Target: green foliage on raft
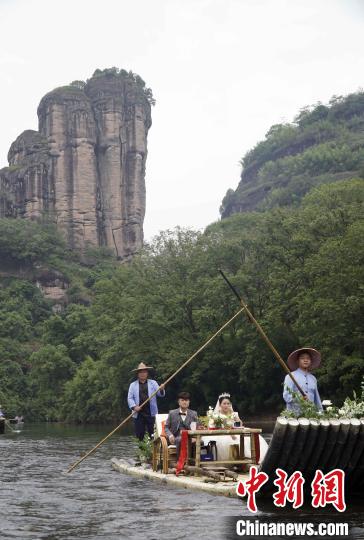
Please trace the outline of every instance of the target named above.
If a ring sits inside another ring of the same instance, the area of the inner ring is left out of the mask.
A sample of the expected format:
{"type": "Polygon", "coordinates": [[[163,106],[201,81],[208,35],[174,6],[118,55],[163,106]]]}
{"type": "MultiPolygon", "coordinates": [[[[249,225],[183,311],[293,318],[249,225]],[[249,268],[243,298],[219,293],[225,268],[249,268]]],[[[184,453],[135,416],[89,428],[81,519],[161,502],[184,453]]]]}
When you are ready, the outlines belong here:
{"type": "Polygon", "coordinates": [[[280,415],[287,418],[305,418],[321,420],[326,419],[326,420],[341,419],[364,418],[364,377],[363,375],[361,385],[361,394],[358,396],[354,390],[353,394],[353,398],[347,397],[341,406],[332,406],[331,401],[323,402],[323,410],[318,410],[316,406],[313,402],[304,399],[300,393],[288,389],[292,396],[298,407],[296,410],[283,410],[280,415]]]}
{"type": "Polygon", "coordinates": [[[142,463],[144,462],[151,463],[152,459],[153,451],[152,440],[149,436],[148,434],[145,434],[144,438],[141,442],[137,439],[136,438],[137,446],[137,452],[138,458],[142,463]]]}

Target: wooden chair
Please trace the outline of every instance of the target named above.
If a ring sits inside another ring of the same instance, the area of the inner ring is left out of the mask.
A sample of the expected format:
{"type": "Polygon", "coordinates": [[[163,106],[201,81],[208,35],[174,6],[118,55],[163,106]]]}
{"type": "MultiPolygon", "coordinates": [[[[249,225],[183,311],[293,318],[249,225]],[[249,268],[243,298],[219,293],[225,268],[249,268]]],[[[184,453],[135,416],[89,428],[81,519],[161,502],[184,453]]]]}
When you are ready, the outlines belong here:
{"type": "Polygon", "coordinates": [[[169,444],[164,431],[165,423],[168,417],[168,414],[157,414],[155,420],[155,432],[153,442],[152,465],[153,471],[158,471],[160,468],[164,474],[168,474],[168,469],[174,467],[176,462],[176,446],[169,444]]]}

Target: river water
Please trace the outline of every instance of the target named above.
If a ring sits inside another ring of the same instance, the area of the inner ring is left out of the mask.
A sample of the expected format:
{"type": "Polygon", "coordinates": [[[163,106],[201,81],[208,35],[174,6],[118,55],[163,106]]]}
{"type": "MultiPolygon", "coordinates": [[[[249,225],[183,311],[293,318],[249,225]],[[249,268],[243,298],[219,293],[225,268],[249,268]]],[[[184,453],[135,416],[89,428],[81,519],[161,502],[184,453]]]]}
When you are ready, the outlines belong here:
{"type": "MultiPolygon", "coordinates": [[[[83,428],[49,424],[35,425],[27,424],[21,434],[5,434],[0,437],[0,539],[41,540],[53,540],[98,539],[117,540],[129,538],[133,540],[196,539],[222,540],[228,538],[226,517],[253,519],[272,516],[279,511],[266,502],[256,515],[250,515],[244,501],[173,488],[121,474],[112,469],[110,463],[111,456],[135,458],[135,444],[132,436],[127,434],[115,435],[71,473],[66,473],[69,466],[79,458],[81,453],[91,449],[111,429],[92,427],[83,428]]],[[[362,504],[352,504],[341,521],[348,521],[354,528],[354,538],[364,538],[362,504]]]]}

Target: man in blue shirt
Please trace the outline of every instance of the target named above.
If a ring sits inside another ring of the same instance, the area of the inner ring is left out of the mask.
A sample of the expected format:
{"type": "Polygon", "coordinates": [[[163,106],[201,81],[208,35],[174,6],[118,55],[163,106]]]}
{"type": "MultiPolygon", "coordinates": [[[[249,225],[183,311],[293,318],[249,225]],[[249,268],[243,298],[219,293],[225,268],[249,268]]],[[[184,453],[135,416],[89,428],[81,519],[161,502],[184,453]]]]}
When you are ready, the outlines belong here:
{"type": "Polygon", "coordinates": [[[155,396],[164,397],[165,395],[164,385],[160,385],[160,389],[156,395],[152,397],[150,401],[142,407],[139,405],[141,404],[158,389],[159,385],[156,381],[148,378],[149,372],[153,368],[141,362],[136,369],[132,370],[137,372],[137,380],[130,384],[127,399],[129,408],[133,411],[134,426],[136,438],[143,441],[146,430],[148,432],[150,437],[153,435],[155,419],[156,414],[158,414],[157,400],[155,396]]]}
{"type": "MultiPolygon", "coordinates": [[[[295,351],[289,355],[287,363],[295,379],[305,393],[304,399],[312,401],[316,405],[319,410],[323,409],[317,386],[317,382],[316,377],[309,372],[310,369],[315,369],[320,365],[321,359],[321,355],[317,350],[310,348],[303,348],[295,351]]],[[[289,375],[285,376],[283,396],[286,403],[287,409],[299,413],[300,407],[292,393],[293,392],[301,394],[289,375]]]]}

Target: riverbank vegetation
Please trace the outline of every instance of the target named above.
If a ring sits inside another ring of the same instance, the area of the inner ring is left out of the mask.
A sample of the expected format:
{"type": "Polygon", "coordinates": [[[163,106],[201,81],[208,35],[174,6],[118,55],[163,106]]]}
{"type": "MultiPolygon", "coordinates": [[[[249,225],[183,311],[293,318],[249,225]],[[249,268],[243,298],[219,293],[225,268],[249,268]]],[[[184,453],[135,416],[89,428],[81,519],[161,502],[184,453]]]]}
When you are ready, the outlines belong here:
{"type": "MultiPolygon", "coordinates": [[[[221,267],[233,281],[283,357],[299,346],[314,346],[322,352],[323,362],[317,373],[322,398],[329,398],[338,406],[355,390],[359,393],[364,364],[364,218],[364,179],[355,179],[321,186],[311,191],[297,208],[278,208],[263,212],[239,214],[209,226],[203,233],[179,229],[163,232],[130,263],[119,265],[103,254],[95,254],[86,263],[62,248],[62,240],[53,232],[48,255],[43,252],[46,231],[32,223],[33,248],[27,244],[27,279],[2,271],[0,294],[1,403],[11,414],[22,413],[30,419],[89,422],[117,420],[126,413],[127,388],[133,377],[131,370],[141,361],[156,367],[156,380],[163,381],[226,320],[240,307],[217,271],[221,267]],[[32,274],[41,265],[67,274],[69,299],[60,312],[53,313],[51,302],[45,299],[32,274]]],[[[168,386],[166,398],[159,403],[162,411],[175,406],[177,392],[183,389],[192,392],[192,407],[203,413],[222,391],[228,391],[241,415],[281,411],[283,372],[246,317],[241,316],[168,386]]],[[[11,243],[0,233],[1,259],[20,261],[27,222],[2,220],[0,232],[15,224],[11,243]]]]}
{"type": "MultiPolygon", "coordinates": [[[[359,396],[364,361],[364,93],[359,92],[344,98],[335,96],[327,107],[321,104],[302,110],[293,123],[273,126],[263,140],[244,157],[241,184],[236,192],[230,191],[223,203],[223,214],[230,216],[208,226],[204,232],[179,229],[162,232],[129,263],[119,264],[103,249],[90,249],[81,256],[67,249],[64,241],[54,227],[21,220],[0,219],[0,402],[10,415],[21,414],[32,420],[63,420],[75,422],[113,422],[127,413],[126,393],[133,376],[132,370],[141,361],[156,367],[156,380],[163,381],[240,307],[219,274],[220,267],[230,277],[282,356],[301,346],[316,347],[322,352],[323,361],[317,373],[321,396],[339,406],[356,391],[359,396]],[[254,210],[247,211],[252,199],[254,210]]],[[[159,401],[162,412],[175,406],[178,390],[189,390],[192,396],[191,406],[203,414],[222,391],[229,391],[240,416],[279,413],[282,407],[282,384],[284,374],[269,350],[245,316],[240,316],[169,385],[166,398],[159,401]]]]}

